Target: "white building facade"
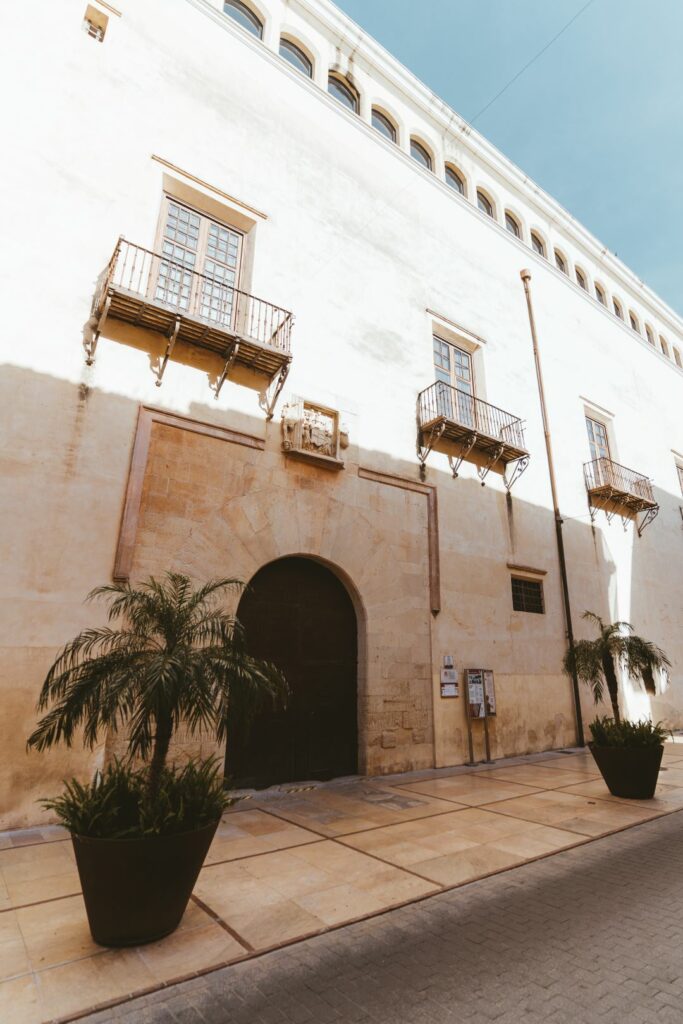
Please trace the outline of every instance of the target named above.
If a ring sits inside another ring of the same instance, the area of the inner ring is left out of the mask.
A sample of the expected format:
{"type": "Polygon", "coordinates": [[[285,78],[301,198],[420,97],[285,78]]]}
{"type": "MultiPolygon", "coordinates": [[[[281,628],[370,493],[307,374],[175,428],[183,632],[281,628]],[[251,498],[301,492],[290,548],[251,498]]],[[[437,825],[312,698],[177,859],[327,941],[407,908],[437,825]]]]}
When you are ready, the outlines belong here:
{"type": "MultiPolygon", "coordinates": [[[[2,12],[15,46],[3,72],[13,104],[6,136],[3,352],[3,573],[0,828],[39,821],[38,797],[54,792],[65,773],[87,773],[118,747],[114,738],[97,749],[25,753],[40,684],[59,647],[103,612],[82,602],[88,590],[113,578],[133,581],[174,568],[195,577],[237,576],[254,585],[241,610],[255,648],[283,664],[296,690],[291,709],[228,741],[227,772],[243,785],[458,764],[469,759],[465,671],[489,670],[495,683],[495,714],[488,722],[493,758],[575,744],[577,717],[571,682],[561,671],[567,628],[549,472],[522,270],[528,267],[552,443],[574,633],[591,635],[583,611],[629,621],[671,657],[672,670],[651,695],[624,679],[622,701],[627,714],[683,725],[683,415],[683,321],[581,225],[328,1],[118,0],[118,5],[69,1],[46,7],[30,35],[18,9],[2,12]]],[[[474,756],[483,757],[483,722],[473,721],[474,756]]],[[[589,722],[595,708],[584,690],[580,716],[589,722]]]]}

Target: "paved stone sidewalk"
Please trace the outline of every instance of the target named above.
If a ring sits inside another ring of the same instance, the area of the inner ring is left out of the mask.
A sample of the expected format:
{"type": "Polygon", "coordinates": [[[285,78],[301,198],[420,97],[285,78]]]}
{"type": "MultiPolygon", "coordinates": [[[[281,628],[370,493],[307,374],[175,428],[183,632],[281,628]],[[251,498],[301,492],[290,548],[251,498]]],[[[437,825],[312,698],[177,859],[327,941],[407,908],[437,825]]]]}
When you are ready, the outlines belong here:
{"type": "Polygon", "coordinates": [[[88,1024],[332,1024],[489,1024],[681,1024],[683,1009],[683,811],[344,928],[86,1018],[88,1024]]]}

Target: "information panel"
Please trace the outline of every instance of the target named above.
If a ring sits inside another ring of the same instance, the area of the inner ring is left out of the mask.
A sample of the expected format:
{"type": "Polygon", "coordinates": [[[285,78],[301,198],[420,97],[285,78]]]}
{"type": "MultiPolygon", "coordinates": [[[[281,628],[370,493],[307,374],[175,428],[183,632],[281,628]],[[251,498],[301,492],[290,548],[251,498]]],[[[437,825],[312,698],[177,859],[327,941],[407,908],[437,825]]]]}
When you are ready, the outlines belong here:
{"type": "Polygon", "coordinates": [[[484,694],[484,674],[482,670],[476,669],[467,669],[466,674],[467,696],[469,708],[469,716],[472,720],[486,717],[486,710],[484,694]]]}

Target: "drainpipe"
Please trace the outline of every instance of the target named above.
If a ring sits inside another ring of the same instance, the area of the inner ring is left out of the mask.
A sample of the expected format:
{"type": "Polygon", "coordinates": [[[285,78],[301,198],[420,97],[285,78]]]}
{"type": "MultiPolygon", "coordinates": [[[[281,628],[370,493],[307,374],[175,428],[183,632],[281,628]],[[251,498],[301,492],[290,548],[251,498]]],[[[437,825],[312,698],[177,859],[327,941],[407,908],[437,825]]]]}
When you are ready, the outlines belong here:
{"type": "MultiPolygon", "coordinates": [[[[574,643],[567,571],[562,527],[563,523],[558,503],[551,438],[548,419],[539,349],[530,289],[531,273],[528,269],[523,269],[520,273],[524,286],[529,318],[540,404],[541,408],[555,523],[555,528],[563,598],[563,606],[567,639],[571,647],[574,643]]],[[[572,689],[575,714],[577,741],[578,746],[585,746],[578,679],[575,669],[572,673],[572,689]]]]}

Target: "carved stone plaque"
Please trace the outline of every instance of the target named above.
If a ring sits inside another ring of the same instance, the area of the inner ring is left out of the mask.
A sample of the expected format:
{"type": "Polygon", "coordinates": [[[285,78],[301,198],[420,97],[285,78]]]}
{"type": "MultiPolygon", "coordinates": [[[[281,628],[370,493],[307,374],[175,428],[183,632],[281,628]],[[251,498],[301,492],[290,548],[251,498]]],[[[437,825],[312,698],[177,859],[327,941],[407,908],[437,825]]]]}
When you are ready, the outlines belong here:
{"type": "Polygon", "coordinates": [[[343,461],[339,458],[340,438],[339,415],[337,411],[301,399],[290,401],[282,410],[282,449],[289,455],[313,461],[320,465],[325,465],[329,468],[343,468],[343,461]]]}

